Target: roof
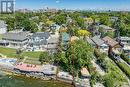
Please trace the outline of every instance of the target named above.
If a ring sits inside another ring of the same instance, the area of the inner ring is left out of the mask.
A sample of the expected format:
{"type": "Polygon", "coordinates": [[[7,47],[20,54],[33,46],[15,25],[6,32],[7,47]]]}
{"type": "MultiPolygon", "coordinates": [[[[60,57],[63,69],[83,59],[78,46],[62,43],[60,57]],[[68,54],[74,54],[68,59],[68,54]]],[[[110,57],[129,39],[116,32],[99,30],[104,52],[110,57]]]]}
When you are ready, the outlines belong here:
{"type": "Polygon", "coordinates": [[[77,40],[78,40],[80,39],[76,36],[72,36],[71,38],[71,42],[77,40]]]}
{"type": "Polygon", "coordinates": [[[70,37],[69,38],[69,34],[65,33],[62,33],[62,40],[65,41],[69,41],[70,37]]]}
{"type": "Polygon", "coordinates": [[[8,33],[3,34],[3,38],[2,36],[3,39],[14,40],[22,40],[20,41],[27,39],[27,37],[29,34],[29,32],[25,32],[13,33],[10,32],[8,33]]]}
{"type": "Polygon", "coordinates": [[[110,30],[111,29],[116,30],[110,27],[105,25],[99,25],[99,27],[101,27],[106,30],[110,30]]]}
{"type": "Polygon", "coordinates": [[[8,26],[7,25],[3,20],[0,20],[0,28],[4,28],[8,26]]]}
{"type": "Polygon", "coordinates": [[[126,45],[123,47],[123,50],[130,50],[130,46],[126,45]]]}
{"type": "Polygon", "coordinates": [[[118,44],[118,42],[107,36],[103,38],[103,39],[108,45],[112,47],[118,44]]]}
{"type": "Polygon", "coordinates": [[[56,36],[52,36],[48,39],[48,43],[54,43],[55,44],[59,42],[59,35],[58,37],[56,36]]]}
{"type": "Polygon", "coordinates": [[[84,76],[89,76],[90,75],[87,69],[88,68],[82,68],[81,70],[81,74],[84,76]]]}
{"type": "Polygon", "coordinates": [[[89,44],[95,45],[95,43],[89,38],[86,39],[89,44]]]}
{"type": "Polygon", "coordinates": [[[36,32],[38,33],[34,33],[32,36],[32,38],[38,37],[41,38],[45,37],[45,39],[48,39],[50,35],[49,32],[36,32]]]}
{"type": "Polygon", "coordinates": [[[123,40],[130,40],[130,37],[121,37],[118,39],[123,40]]]}
{"type": "Polygon", "coordinates": [[[92,40],[95,44],[100,46],[100,45],[104,44],[104,41],[102,39],[101,40],[99,36],[94,36],[92,39],[92,40]]]}

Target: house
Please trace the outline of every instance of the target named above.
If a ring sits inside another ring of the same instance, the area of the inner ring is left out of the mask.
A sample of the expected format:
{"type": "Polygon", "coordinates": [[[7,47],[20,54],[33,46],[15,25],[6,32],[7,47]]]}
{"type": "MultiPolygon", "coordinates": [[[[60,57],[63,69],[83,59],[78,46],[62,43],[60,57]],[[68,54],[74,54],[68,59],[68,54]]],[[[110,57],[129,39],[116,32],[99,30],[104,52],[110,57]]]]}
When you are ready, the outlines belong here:
{"type": "Polygon", "coordinates": [[[86,78],[85,77],[89,78],[90,76],[89,72],[88,72],[87,68],[83,68],[82,67],[81,72],[82,77],[86,78]]]}
{"type": "Polygon", "coordinates": [[[120,54],[121,50],[121,47],[118,42],[107,36],[102,39],[109,45],[109,54],[113,53],[112,52],[116,54],[120,54]]]}
{"type": "Polygon", "coordinates": [[[93,19],[91,18],[86,18],[88,17],[84,18],[85,22],[85,24],[90,25],[94,23],[93,19]]]}
{"type": "Polygon", "coordinates": [[[7,25],[4,21],[0,20],[0,34],[3,34],[7,32],[7,25]]]}
{"type": "Polygon", "coordinates": [[[41,51],[45,50],[45,45],[47,45],[47,40],[48,40],[50,36],[49,32],[36,32],[38,33],[34,33],[29,39],[29,43],[27,47],[27,50],[30,51],[41,51]]]}
{"type": "Polygon", "coordinates": [[[54,23],[54,25],[53,23],[50,27],[51,31],[59,31],[60,27],[60,26],[54,23]]]}
{"type": "Polygon", "coordinates": [[[9,32],[2,35],[2,40],[4,40],[4,41],[9,43],[9,47],[16,48],[26,48],[27,44],[28,44],[29,34],[31,33],[27,32],[19,31],[17,32],[9,32]]]}
{"type": "Polygon", "coordinates": [[[66,17],[67,23],[71,23],[73,21],[71,17],[68,16],[66,17]]]}
{"type": "Polygon", "coordinates": [[[70,38],[69,34],[65,32],[63,33],[62,34],[62,41],[63,45],[65,45],[69,42],[70,38]]]}
{"type": "Polygon", "coordinates": [[[86,38],[86,40],[91,46],[95,47],[96,45],[91,38],[86,38]]]}
{"type": "Polygon", "coordinates": [[[118,40],[120,44],[120,45],[124,46],[125,45],[130,45],[130,37],[121,37],[119,38],[118,39],[118,40]]]}
{"type": "Polygon", "coordinates": [[[52,54],[56,52],[58,47],[59,39],[59,35],[51,35],[47,42],[47,44],[45,48],[48,50],[46,51],[48,51],[52,54]]]}
{"type": "Polygon", "coordinates": [[[70,39],[71,42],[73,42],[80,39],[78,38],[80,37],[74,36],[72,36],[70,39]]]}
{"type": "Polygon", "coordinates": [[[99,25],[99,29],[103,29],[103,30],[105,33],[110,32],[114,32],[116,30],[108,26],[104,25],[99,25]]]}
{"type": "Polygon", "coordinates": [[[99,49],[101,50],[99,51],[106,52],[107,52],[109,47],[99,36],[94,36],[92,39],[92,40],[95,44],[95,47],[99,49]]]}
{"type": "Polygon", "coordinates": [[[123,50],[124,53],[126,54],[130,54],[130,46],[128,45],[124,45],[123,50]]]}

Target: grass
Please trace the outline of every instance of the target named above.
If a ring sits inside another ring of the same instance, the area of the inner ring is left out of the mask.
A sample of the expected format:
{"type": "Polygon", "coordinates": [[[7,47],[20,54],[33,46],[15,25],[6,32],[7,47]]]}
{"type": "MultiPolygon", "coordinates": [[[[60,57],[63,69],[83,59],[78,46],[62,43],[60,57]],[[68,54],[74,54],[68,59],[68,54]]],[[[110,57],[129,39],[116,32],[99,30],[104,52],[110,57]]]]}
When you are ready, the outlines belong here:
{"type": "Polygon", "coordinates": [[[16,49],[8,48],[0,47],[0,53],[8,57],[15,58],[16,56],[16,49]]]}
{"type": "Polygon", "coordinates": [[[117,63],[119,66],[128,76],[130,79],[130,68],[127,64],[120,62],[117,63]]]}
{"type": "Polygon", "coordinates": [[[33,58],[39,58],[39,54],[40,56],[41,52],[25,52],[24,51],[23,56],[26,56],[32,59],[33,58]]]}
{"type": "MultiPolygon", "coordinates": [[[[0,53],[8,57],[15,58],[16,58],[17,54],[16,53],[16,49],[9,48],[1,47],[0,48],[0,53]]],[[[39,58],[39,54],[40,56],[41,52],[23,52],[22,55],[25,56],[29,57],[29,59],[35,59],[39,58]]]]}

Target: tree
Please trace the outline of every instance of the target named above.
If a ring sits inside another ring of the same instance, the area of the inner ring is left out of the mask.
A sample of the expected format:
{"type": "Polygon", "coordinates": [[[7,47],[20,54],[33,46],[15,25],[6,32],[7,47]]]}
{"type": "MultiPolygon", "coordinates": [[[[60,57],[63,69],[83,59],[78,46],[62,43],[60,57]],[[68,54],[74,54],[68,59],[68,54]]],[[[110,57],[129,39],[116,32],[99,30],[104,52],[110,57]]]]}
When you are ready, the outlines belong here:
{"type": "Polygon", "coordinates": [[[66,23],[67,22],[66,17],[66,15],[62,13],[58,14],[54,17],[54,19],[53,20],[57,23],[55,24],[61,25],[66,23]]]}
{"type": "Polygon", "coordinates": [[[49,56],[48,52],[44,52],[40,54],[39,59],[39,60],[41,63],[42,65],[44,62],[48,62],[49,60],[49,56]]]}
{"type": "Polygon", "coordinates": [[[69,44],[69,46],[66,52],[66,56],[68,63],[67,63],[69,67],[68,68],[71,73],[72,73],[72,66],[73,68],[74,69],[76,76],[79,71],[80,71],[81,67],[87,66],[90,62],[92,58],[93,49],[92,49],[91,45],[87,43],[82,40],[77,40],[79,41],[75,41],[74,43],[69,44]],[[74,67],[73,64],[73,60],[74,62],[74,67]]]}
{"type": "Polygon", "coordinates": [[[86,36],[89,37],[91,33],[86,30],[79,30],[78,32],[78,36],[82,37],[83,40],[86,40],[86,36]]]}

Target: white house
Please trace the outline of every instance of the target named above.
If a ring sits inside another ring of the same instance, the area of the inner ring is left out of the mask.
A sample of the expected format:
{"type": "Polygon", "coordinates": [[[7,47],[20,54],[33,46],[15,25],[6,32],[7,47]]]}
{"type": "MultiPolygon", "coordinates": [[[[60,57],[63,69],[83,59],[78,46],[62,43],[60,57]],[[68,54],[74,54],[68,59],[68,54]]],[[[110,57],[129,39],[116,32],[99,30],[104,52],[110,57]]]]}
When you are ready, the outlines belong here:
{"type": "Polygon", "coordinates": [[[7,32],[7,25],[4,21],[0,20],[0,34],[3,34],[7,32]]]}

